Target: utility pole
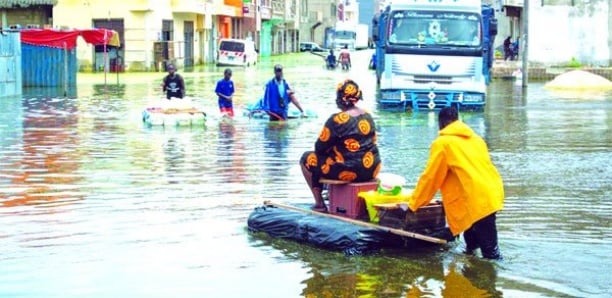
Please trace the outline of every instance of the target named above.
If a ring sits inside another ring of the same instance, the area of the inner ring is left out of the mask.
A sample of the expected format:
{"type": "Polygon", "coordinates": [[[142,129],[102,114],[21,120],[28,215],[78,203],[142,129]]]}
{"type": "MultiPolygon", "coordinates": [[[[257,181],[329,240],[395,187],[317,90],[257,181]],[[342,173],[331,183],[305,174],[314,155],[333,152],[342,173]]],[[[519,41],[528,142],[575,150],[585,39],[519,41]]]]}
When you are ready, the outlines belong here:
{"type": "Polygon", "coordinates": [[[522,31],[523,35],[519,43],[522,47],[522,87],[527,87],[528,83],[529,76],[528,55],[529,35],[528,28],[529,8],[529,4],[530,0],[523,0],[522,23],[522,31]]]}
{"type": "Polygon", "coordinates": [[[8,28],[7,15],[7,13],[5,9],[0,9],[0,19],[1,17],[0,24],[0,29],[7,28],[8,28]]]}

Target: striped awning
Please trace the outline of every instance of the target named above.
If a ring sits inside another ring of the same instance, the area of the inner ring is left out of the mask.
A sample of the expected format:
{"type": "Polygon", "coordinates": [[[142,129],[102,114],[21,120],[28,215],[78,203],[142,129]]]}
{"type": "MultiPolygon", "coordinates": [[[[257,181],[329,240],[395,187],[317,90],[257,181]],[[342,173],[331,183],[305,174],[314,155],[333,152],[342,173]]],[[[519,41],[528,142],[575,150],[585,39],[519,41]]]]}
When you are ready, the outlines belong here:
{"type": "Polygon", "coordinates": [[[58,0],[2,0],[4,1],[0,1],[0,8],[6,8],[23,7],[27,7],[37,5],[50,5],[55,6],[58,2],[58,0]]]}

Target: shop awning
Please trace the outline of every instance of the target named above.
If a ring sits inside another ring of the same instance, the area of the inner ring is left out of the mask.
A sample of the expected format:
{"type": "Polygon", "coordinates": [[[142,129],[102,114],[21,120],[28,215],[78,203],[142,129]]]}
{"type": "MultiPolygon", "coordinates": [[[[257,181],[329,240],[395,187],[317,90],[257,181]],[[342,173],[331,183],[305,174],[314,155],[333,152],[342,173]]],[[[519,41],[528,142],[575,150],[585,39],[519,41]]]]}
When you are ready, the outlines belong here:
{"type": "Polygon", "coordinates": [[[57,48],[65,48],[72,49],[76,47],[78,36],[82,37],[86,42],[95,45],[120,46],[119,36],[116,31],[107,29],[62,30],[48,29],[28,29],[26,30],[21,30],[21,42],[32,45],[45,46],[57,48]]]}

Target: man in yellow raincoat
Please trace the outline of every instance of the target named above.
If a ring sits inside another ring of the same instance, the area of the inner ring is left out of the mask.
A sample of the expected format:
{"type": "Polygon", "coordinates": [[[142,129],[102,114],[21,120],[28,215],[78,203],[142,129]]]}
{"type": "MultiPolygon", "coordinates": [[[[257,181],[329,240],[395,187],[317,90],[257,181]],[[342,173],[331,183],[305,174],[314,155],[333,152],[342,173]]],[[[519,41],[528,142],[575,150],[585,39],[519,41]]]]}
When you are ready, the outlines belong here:
{"type": "Polygon", "coordinates": [[[468,126],[458,119],[458,111],[454,108],[443,108],[439,113],[439,135],[433,142],[430,149],[430,155],[425,169],[421,175],[415,188],[409,199],[409,208],[414,212],[420,207],[429,203],[439,189],[440,190],[448,224],[452,234],[456,236],[462,232],[466,245],[466,252],[471,254],[480,247],[483,258],[492,259],[502,259],[498,246],[496,223],[496,212],[503,208],[504,192],[502,178],[491,161],[486,143],[468,126]]]}

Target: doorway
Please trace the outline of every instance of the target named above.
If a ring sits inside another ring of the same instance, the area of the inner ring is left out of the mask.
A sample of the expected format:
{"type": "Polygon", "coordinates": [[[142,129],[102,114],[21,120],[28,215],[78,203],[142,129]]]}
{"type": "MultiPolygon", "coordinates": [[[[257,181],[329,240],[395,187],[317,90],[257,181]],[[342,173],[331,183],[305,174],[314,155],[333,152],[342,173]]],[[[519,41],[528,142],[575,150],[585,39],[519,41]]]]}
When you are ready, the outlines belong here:
{"type": "Polygon", "coordinates": [[[167,71],[167,65],[174,62],[175,57],[174,56],[174,42],[173,44],[174,36],[174,24],[173,20],[162,20],[161,45],[162,49],[161,50],[161,58],[163,66],[163,71],[167,71]]]}
{"type": "Polygon", "coordinates": [[[194,64],[194,25],[193,21],[184,21],[184,47],[185,45],[184,53],[185,57],[184,58],[184,67],[192,67],[194,64]]]}
{"type": "Polygon", "coordinates": [[[102,28],[116,31],[119,35],[120,43],[120,47],[108,46],[95,46],[94,53],[94,62],[93,64],[94,72],[103,71],[106,69],[111,72],[123,72],[125,68],[125,58],[124,19],[93,19],[92,22],[94,28],[102,28]],[[108,60],[104,58],[106,53],[108,60]]]}

